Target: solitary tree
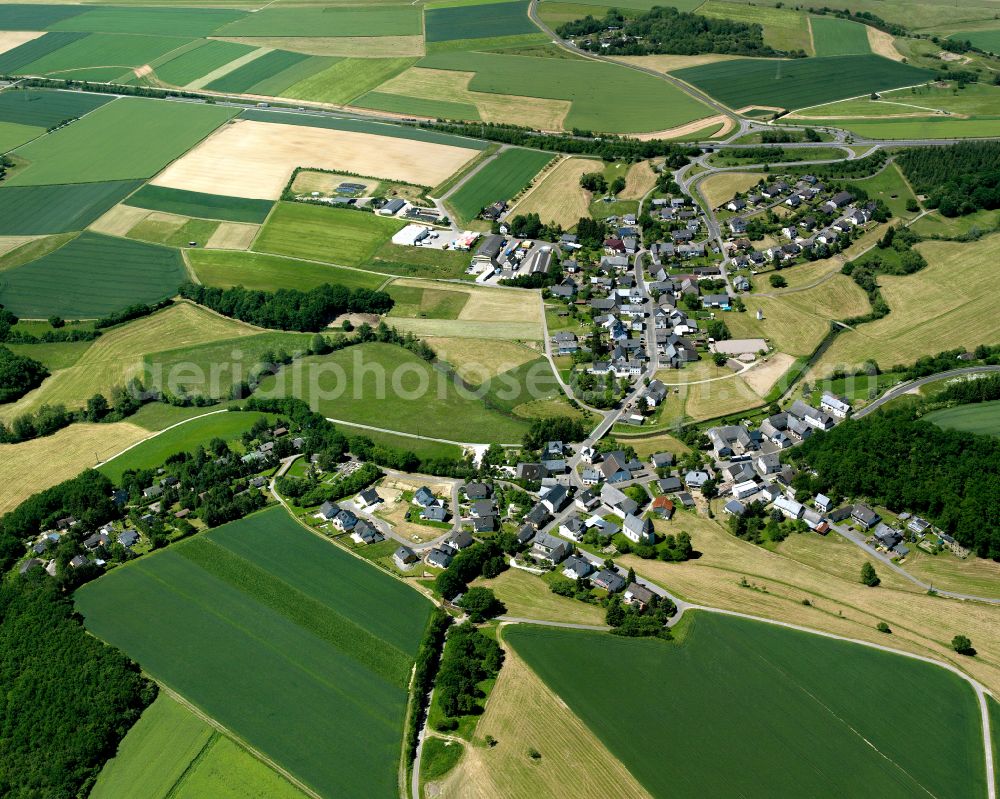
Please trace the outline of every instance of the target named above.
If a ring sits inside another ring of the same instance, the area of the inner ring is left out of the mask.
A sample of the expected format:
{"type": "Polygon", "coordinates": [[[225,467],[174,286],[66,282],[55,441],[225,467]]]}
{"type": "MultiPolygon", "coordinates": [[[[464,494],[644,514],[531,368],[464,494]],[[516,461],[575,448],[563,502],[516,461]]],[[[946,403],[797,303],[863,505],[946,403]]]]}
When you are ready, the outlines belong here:
{"type": "Polygon", "coordinates": [[[951,642],[951,646],[957,653],[970,656],[975,654],[975,649],[973,648],[971,640],[966,635],[955,635],[951,642]]]}
{"type": "Polygon", "coordinates": [[[874,587],[880,584],[880,580],[873,566],[870,562],[865,562],[861,568],[861,581],[865,586],[874,587]]]}

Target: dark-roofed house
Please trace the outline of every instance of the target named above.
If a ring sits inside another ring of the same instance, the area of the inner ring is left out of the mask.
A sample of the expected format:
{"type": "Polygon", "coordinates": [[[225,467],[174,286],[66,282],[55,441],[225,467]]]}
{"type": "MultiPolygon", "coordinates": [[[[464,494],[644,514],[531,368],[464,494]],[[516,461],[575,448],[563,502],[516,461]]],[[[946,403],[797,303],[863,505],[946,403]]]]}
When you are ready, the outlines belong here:
{"type": "Polygon", "coordinates": [[[863,529],[867,531],[881,521],[881,516],[876,512],[864,504],[859,504],[854,506],[851,518],[863,529]]]}
{"type": "Polygon", "coordinates": [[[373,525],[364,520],[359,520],[352,531],[351,536],[355,543],[369,545],[383,541],[384,537],[373,525]]]}
{"type": "Polygon", "coordinates": [[[83,541],[83,545],[86,549],[91,550],[97,549],[100,546],[107,546],[111,540],[105,532],[96,532],[83,541]]]}
{"type": "Polygon", "coordinates": [[[74,568],[78,568],[85,565],[89,562],[83,555],[75,555],[69,562],[70,567],[74,568]]]}
{"type": "Polygon", "coordinates": [[[628,605],[637,605],[641,609],[645,609],[652,600],[654,595],[652,591],[633,582],[627,585],[623,598],[624,603],[628,605]]]}
{"type": "Polygon", "coordinates": [[[382,501],[382,499],[374,487],[370,487],[357,494],[357,501],[360,506],[364,508],[368,508],[382,501]]]}
{"type": "Polygon", "coordinates": [[[542,503],[538,503],[525,515],[524,519],[525,523],[529,524],[538,529],[545,525],[551,517],[549,511],[542,503]]]}
{"type": "Polygon", "coordinates": [[[563,563],[563,567],[562,571],[563,575],[571,579],[578,579],[589,575],[595,570],[590,561],[582,557],[576,556],[569,556],[563,563]]]}
{"type": "Polygon", "coordinates": [[[560,484],[557,484],[547,491],[540,501],[545,505],[551,513],[555,514],[563,508],[569,500],[568,493],[566,487],[560,484]]]}
{"type": "Polygon", "coordinates": [[[492,493],[490,486],[482,482],[470,482],[464,486],[464,492],[468,500],[474,501],[486,499],[490,497],[492,493]]]}
{"type": "Polygon", "coordinates": [[[339,513],[333,518],[333,526],[337,529],[346,532],[352,530],[358,521],[358,517],[351,510],[341,509],[339,513]]]}
{"type": "Polygon", "coordinates": [[[438,503],[437,500],[429,488],[422,486],[414,493],[413,502],[425,508],[438,503]]]}
{"type": "Polygon", "coordinates": [[[473,502],[470,508],[470,514],[472,518],[479,518],[492,515],[495,515],[495,507],[492,499],[482,499],[473,502]]]}
{"type": "Polygon", "coordinates": [[[398,569],[404,570],[409,569],[415,563],[419,561],[419,559],[415,552],[406,546],[400,546],[393,555],[393,560],[398,569]]]}
{"type": "Polygon", "coordinates": [[[428,565],[439,568],[444,569],[448,567],[453,559],[453,555],[445,549],[435,548],[428,553],[425,559],[428,565]]]}
{"type": "Polygon", "coordinates": [[[329,521],[335,518],[340,511],[340,507],[328,501],[322,504],[316,513],[315,516],[322,519],[322,520],[329,521]]]}
{"type": "Polygon", "coordinates": [[[673,454],[668,452],[662,452],[660,453],[656,453],[651,456],[650,460],[654,468],[664,468],[669,467],[673,464],[674,458],[673,454]]]}
{"type": "Polygon", "coordinates": [[[133,529],[127,529],[118,535],[117,539],[119,544],[123,546],[124,548],[129,549],[137,543],[139,539],[139,533],[133,529]]]}
{"type": "Polygon", "coordinates": [[[542,464],[538,463],[519,463],[517,467],[516,474],[517,479],[525,480],[531,482],[538,482],[548,476],[548,472],[542,464]]]}
{"type": "Polygon", "coordinates": [[[602,461],[599,467],[607,483],[614,483],[626,481],[631,478],[631,474],[627,467],[627,463],[616,455],[612,453],[602,461]]]}
{"type": "Polygon", "coordinates": [[[534,537],[531,553],[535,558],[548,561],[554,564],[560,562],[565,559],[571,550],[571,546],[569,542],[546,533],[539,533],[534,537]]]}
{"type": "Polygon", "coordinates": [[[444,522],[448,519],[449,513],[443,506],[438,505],[434,505],[422,509],[420,513],[420,518],[427,521],[444,522]]]}
{"type": "Polygon", "coordinates": [[[457,552],[470,546],[475,542],[471,534],[465,531],[457,531],[451,535],[443,542],[442,546],[457,552]]]}
{"type": "Polygon", "coordinates": [[[592,581],[597,587],[602,588],[610,593],[616,593],[625,588],[625,580],[616,572],[606,569],[602,569],[594,575],[592,581]]]}
{"type": "Polygon", "coordinates": [[[656,484],[659,490],[663,493],[668,493],[680,491],[682,488],[682,484],[679,478],[675,476],[670,476],[656,481],[656,484]]]}

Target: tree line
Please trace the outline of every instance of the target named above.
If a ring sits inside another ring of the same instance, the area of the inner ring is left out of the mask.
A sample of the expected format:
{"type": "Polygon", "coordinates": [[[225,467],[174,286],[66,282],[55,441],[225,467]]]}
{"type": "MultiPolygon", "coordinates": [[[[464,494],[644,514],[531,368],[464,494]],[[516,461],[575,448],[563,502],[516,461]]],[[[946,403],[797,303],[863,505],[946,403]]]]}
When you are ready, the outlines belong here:
{"type": "Polygon", "coordinates": [[[619,55],[676,54],[685,55],[712,53],[759,57],[773,57],[791,55],[804,58],[805,52],[800,50],[789,53],[776,50],[763,42],[763,28],[760,24],[708,17],[670,7],[655,7],[645,12],[624,12],[616,8],[611,8],[601,20],[591,15],[563,24],[556,31],[563,39],[573,39],[576,45],[584,50],[619,55]]]}
{"type": "Polygon", "coordinates": [[[478,684],[483,681],[498,676],[505,655],[496,640],[484,634],[469,621],[451,629],[447,637],[435,685],[435,701],[445,718],[438,722],[437,729],[447,732],[458,728],[458,717],[481,712],[479,700],[485,697],[478,684]]]}
{"type": "Polygon", "coordinates": [[[50,374],[49,370],[40,362],[29,357],[15,353],[7,347],[0,345],[0,404],[15,401],[41,384],[50,374]]]}
{"type": "Polygon", "coordinates": [[[942,147],[913,148],[906,150],[897,157],[897,161],[918,194],[926,195],[925,207],[938,209],[943,216],[954,217],[979,211],[1000,208],[1000,142],[991,141],[960,143],[942,147]]]}
{"type": "Polygon", "coordinates": [[[297,331],[320,331],[336,317],[346,312],[384,314],[393,307],[393,300],[387,293],[363,288],[352,289],[339,285],[325,284],[306,291],[283,288],[274,292],[251,290],[238,286],[227,289],[216,288],[185,282],[179,289],[180,295],[226,316],[252,324],[273,329],[297,331]]]}
{"type": "Polygon", "coordinates": [[[845,421],[828,432],[817,432],[786,455],[796,466],[811,468],[818,473],[807,488],[813,493],[870,499],[896,512],[907,511],[923,515],[981,557],[1000,558],[1000,525],[990,522],[1000,519],[1000,439],[944,429],[918,419],[913,409],[899,409],[845,421]]]}

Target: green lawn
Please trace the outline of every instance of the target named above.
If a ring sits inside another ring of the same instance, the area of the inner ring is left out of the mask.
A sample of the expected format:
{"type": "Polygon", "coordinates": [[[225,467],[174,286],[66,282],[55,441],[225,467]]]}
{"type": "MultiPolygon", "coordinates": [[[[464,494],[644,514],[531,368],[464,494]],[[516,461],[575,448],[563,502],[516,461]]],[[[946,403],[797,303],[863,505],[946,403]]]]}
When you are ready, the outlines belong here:
{"type": "Polygon", "coordinates": [[[668,129],[709,115],[710,109],[662,79],[618,65],[580,59],[540,58],[529,56],[474,52],[442,52],[426,56],[417,65],[428,68],[476,72],[468,87],[473,91],[569,100],[573,103],[564,123],[567,129],[575,128],[616,133],[637,133],[668,129]]]}
{"type": "Polygon", "coordinates": [[[479,170],[453,194],[447,199],[450,206],[465,220],[475,219],[484,207],[498,201],[508,201],[526,187],[540,170],[553,159],[551,154],[519,148],[506,149],[479,170]]]}
{"type": "Polygon", "coordinates": [[[98,317],[136,303],[153,302],[172,295],[187,276],[179,252],[169,248],[85,232],[62,247],[36,260],[4,272],[0,287],[0,302],[17,315],[27,318],[45,318],[53,314],[72,319],[98,317]]]}
{"type": "Polygon", "coordinates": [[[934,75],[930,71],[895,62],[873,54],[801,59],[791,61],[766,59],[738,59],[682,69],[671,74],[692,84],[732,108],[739,108],[749,105],[761,105],[792,109],[810,106],[859,95],[928,81],[934,75]]]}
{"type": "Polygon", "coordinates": [[[865,25],[831,16],[815,16],[810,19],[816,56],[866,55],[871,52],[865,25]]]}
{"type": "Polygon", "coordinates": [[[37,186],[0,186],[0,235],[37,235],[62,233],[83,229],[140,185],[138,181],[127,180],[123,181],[37,186]]]}
{"type": "Polygon", "coordinates": [[[971,687],[955,674],[929,664],[877,650],[767,624],[698,612],[683,644],[520,625],[507,629],[505,638],[654,796],[689,797],[722,796],[761,797],[791,796],[968,797],[985,795],[984,755],[977,702],[971,687]],[[913,701],[888,700],[884,681],[876,675],[890,675],[894,685],[913,701]],[[656,676],[631,682],[607,677],[621,669],[627,663],[630,673],[656,676]],[[920,741],[934,741],[934,756],[929,758],[920,741]]]}
{"type": "MultiPolygon", "coordinates": [[[[100,466],[99,470],[117,484],[126,470],[157,468],[170,456],[182,452],[193,452],[215,438],[220,438],[228,442],[237,440],[261,418],[274,418],[262,413],[227,411],[193,419],[142,442],[122,455],[100,466]]],[[[203,408],[202,414],[212,413],[213,408],[203,408]]]]}
{"type": "Polygon", "coordinates": [[[37,137],[46,133],[44,128],[31,126],[8,122],[0,122],[0,153],[5,153],[28,142],[37,137]]]}
{"type": "Polygon", "coordinates": [[[405,226],[404,222],[367,212],[338,209],[310,204],[285,202],[277,206],[261,231],[254,245],[257,251],[349,266],[359,266],[369,261],[381,245],[388,242],[393,234],[405,226]]]}
{"type": "Polygon", "coordinates": [[[125,204],[142,208],[180,215],[236,222],[255,223],[263,223],[274,203],[269,200],[252,199],[204,193],[151,185],[147,184],[128,198],[125,204]]]}
{"type": "Polygon", "coordinates": [[[750,24],[762,25],[764,42],[773,48],[784,51],[803,51],[810,55],[812,51],[806,15],[803,12],[792,8],[780,8],[763,5],[749,5],[737,2],[719,2],[719,0],[710,0],[697,8],[698,14],[714,18],[732,20],[750,24]]]}
{"type": "Polygon", "coordinates": [[[400,36],[421,34],[421,8],[413,5],[336,6],[292,8],[275,5],[244,17],[218,31],[216,35],[230,37],[299,37],[400,36]]]}
{"type": "Polygon", "coordinates": [[[305,291],[326,283],[342,285],[352,288],[363,288],[376,289],[387,279],[383,276],[370,272],[296,260],[279,256],[257,253],[199,249],[188,252],[188,259],[202,284],[227,288],[241,284],[245,288],[272,291],[282,288],[293,288],[305,291]]]}
{"type": "MultiPolygon", "coordinates": [[[[975,117],[996,117],[1000,108],[1000,87],[985,83],[969,83],[960,88],[955,82],[942,84],[927,84],[889,91],[881,92],[878,100],[872,100],[870,96],[858,97],[809,108],[801,113],[807,116],[828,117],[874,117],[910,114],[945,112],[950,115],[967,115],[975,117]]],[[[965,121],[959,118],[950,121],[957,122],[965,121]]]]}
{"type": "Polygon", "coordinates": [[[112,101],[111,96],[70,91],[60,91],[29,89],[22,90],[12,89],[0,93],[0,120],[30,126],[45,128],[61,123],[69,119],[80,117],[112,101]]]}
{"type": "Polygon", "coordinates": [[[1000,52],[1000,28],[993,29],[963,32],[952,34],[949,38],[961,41],[970,41],[974,46],[989,52],[996,53],[1000,52]]]}
{"type": "Polygon", "coordinates": [[[155,75],[161,82],[175,86],[184,86],[208,74],[230,62],[253,51],[252,46],[231,42],[209,40],[198,46],[164,62],[155,67],[155,75]]]}
{"type": "Polygon", "coordinates": [[[123,649],[154,677],[163,681],[321,794],[351,797],[395,797],[410,663],[423,632],[432,605],[418,593],[305,530],[278,506],[143,558],[79,589],[76,603],[92,633],[123,649]],[[372,612],[371,608],[392,608],[392,613],[372,612]]]}
{"type": "Polygon", "coordinates": [[[857,121],[839,121],[839,125],[862,136],[879,139],[954,138],[1000,137],[1000,115],[990,117],[979,117],[968,119],[959,119],[944,117],[937,117],[902,119],[888,119],[857,121]]]}
{"type": "Polygon", "coordinates": [[[926,215],[913,224],[912,229],[922,236],[929,237],[953,238],[966,235],[974,229],[986,232],[996,230],[1000,225],[1000,209],[978,211],[972,214],[951,218],[943,217],[936,211],[926,215]]]}
{"type": "Polygon", "coordinates": [[[124,180],[149,177],[235,115],[236,110],[212,105],[203,105],[137,98],[122,98],[104,106],[69,126],[19,148],[14,154],[30,163],[6,181],[6,185],[15,186],[124,180]]]}
{"type": "Polygon", "coordinates": [[[932,422],[942,428],[985,435],[1000,436],[1000,400],[966,405],[934,411],[923,417],[926,421],[932,422]]]}
{"type": "Polygon", "coordinates": [[[402,348],[395,345],[372,343],[352,347],[324,356],[309,356],[263,380],[259,390],[264,396],[295,396],[306,400],[313,409],[330,418],[403,432],[415,433],[457,442],[518,443],[529,425],[524,420],[488,409],[481,399],[461,392],[449,377],[402,348]]]}
{"type": "Polygon", "coordinates": [[[383,245],[374,255],[368,266],[377,271],[400,276],[438,278],[462,278],[471,261],[470,253],[452,250],[445,251],[428,248],[395,245],[390,242],[383,245]]]}

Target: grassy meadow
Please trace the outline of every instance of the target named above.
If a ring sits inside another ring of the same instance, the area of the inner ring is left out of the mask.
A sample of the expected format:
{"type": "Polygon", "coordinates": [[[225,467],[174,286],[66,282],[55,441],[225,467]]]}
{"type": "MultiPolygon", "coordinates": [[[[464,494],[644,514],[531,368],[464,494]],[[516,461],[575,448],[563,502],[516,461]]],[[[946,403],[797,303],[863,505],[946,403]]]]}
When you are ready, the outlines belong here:
{"type": "Polygon", "coordinates": [[[816,793],[907,798],[924,792],[940,796],[980,796],[986,788],[978,707],[971,687],[954,674],[925,663],[876,650],[765,624],[698,612],[682,644],[612,637],[599,633],[521,626],[508,629],[504,637],[556,694],[560,696],[653,795],[687,797],[738,795],[749,797],[816,793]],[[919,693],[922,701],[885,704],[884,686],[870,675],[890,672],[897,683],[919,693]],[[622,663],[659,679],[635,683],[634,689],[605,677],[622,663]],[[932,739],[941,743],[932,759],[910,745],[912,740],[932,739]],[[647,735],[629,734],[639,726],[647,735]]]}
{"type": "Polygon", "coordinates": [[[960,406],[934,411],[923,417],[926,421],[930,421],[942,428],[986,435],[1000,436],[1000,400],[960,406]]]}
{"type": "Polygon", "coordinates": [[[305,291],[326,283],[342,285],[352,288],[378,289],[387,278],[381,275],[357,269],[343,268],[328,264],[315,263],[261,253],[230,252],[198,249],[190,251],[187,256],[201,283],[224,288],[241,285],[246,288],[273,291],[283,288],[293,288],[305,291]]]}
{"type": "Polygon", "coordinates": [[[77,606],[92,633],[122,648],[148,671],[318,792],[343,796],[395,796],[408,672],[431,607],[422,596],[304,529],[278,506],[160,551],[87,585],[76,593],[77,606]],[[303,746],[305,740],[324,740],[325,746],[303,746]],[[392,613],[371,612],[371,607],[392,607],[392,613]]]}

